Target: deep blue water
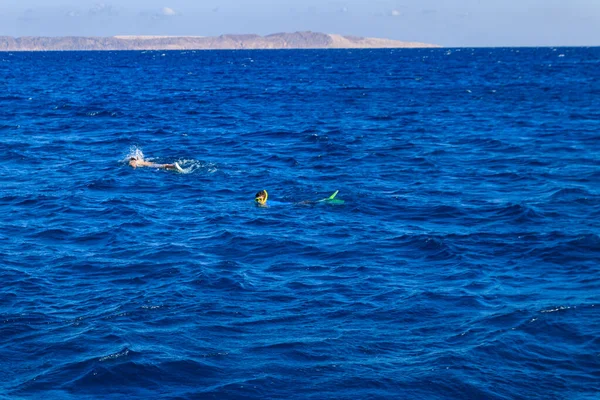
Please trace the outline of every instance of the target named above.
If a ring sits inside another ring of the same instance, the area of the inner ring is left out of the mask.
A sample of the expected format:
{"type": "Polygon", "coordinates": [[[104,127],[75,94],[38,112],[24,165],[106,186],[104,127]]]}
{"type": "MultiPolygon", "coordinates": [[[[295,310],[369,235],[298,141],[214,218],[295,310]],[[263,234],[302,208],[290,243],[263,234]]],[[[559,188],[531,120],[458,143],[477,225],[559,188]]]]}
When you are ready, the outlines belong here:
{"type": "Polygon", "coordinates": [[[502,399],[598,399],[600,385],[600,48],[474,49],[282,51],[0,53],[0,397],[10,399],[47,398],[103,398],[502,399]],[[180,162],[188,174],[126,166],[126,155],[140,151],[157,162],[180,162]],[[272,200],[283,203],[264,208],[254,206],[254,193],[266,188],[272,200]],[[344,205],[293,203],[324,198],[337,189],[344,205]]]}

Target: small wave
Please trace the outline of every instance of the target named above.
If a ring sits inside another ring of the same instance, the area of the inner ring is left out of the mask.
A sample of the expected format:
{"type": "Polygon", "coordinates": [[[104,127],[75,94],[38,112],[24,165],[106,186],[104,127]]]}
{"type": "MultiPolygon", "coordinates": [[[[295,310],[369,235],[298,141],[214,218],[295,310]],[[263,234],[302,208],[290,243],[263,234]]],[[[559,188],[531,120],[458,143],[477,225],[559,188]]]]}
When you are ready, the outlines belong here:
{"type": "Polygon", "coordinates": [[[434,218],[438,219],[445,218],[456,218],[463,217],[467,215],[463,210],[457,207],[445,205],[434,207],[430,210],[431,214],[429,218],[434,218]]]}
{"type": "Polygon", "coordinates": [[[283,166],[287,166],[294,167],[299,165],[298,161],[293,157],[287,157],[275,155],[272,155],[266,159],[266,162],[271,165],[275,164],[279,164],[283,166]]]}
{"type": "Polygon", "coordinates": [[[441,261],[444,260],[448,260],[459,257],[459,252],[449,242],[449,240],[444,240],[444,238],[440,237],[425,235],[403,235],[392,239],[392,242],[402,244],[414,248],[419,255],[426,259],[437,260],[441,261]]]}
{"type": "Polygon", "coordinates": [[[600,252],[600,236],[593,234],[586,234],[578,237],[568,242],[568,245],[575,249],[579,249],[583,252],[600,252]]]}
{"type": "Polygon", "coordinates": [[[600,236],[593,234],[585,234],[573,237],[560,234],[553,234],[548,237],[545,245],[531,250],[530,254],[540,258],[546,262],[562,265],[575,262],[582,263],[594,263],[600,254],[600,236]]]}
{"type": "Polygon", "coordinates": [[[580,199],[590,197],[594,195],[584,189],[580,188],[562,188],[549,196],[551,200],[556,200],[575,201],[580,199]]]}
{"type": "Polygon", "coordinates": [[[2,124],[4,125],[0,125],[0,131],[5,130],[15,130],[20,128],[20,125],[6,125],[2,124]]]}
{"type": "Polygon", "coordinates": [[[63,229],[53,228],[51,229],[42,230],[38,232],[35,232],[30,236],[37,239],[50,240],[61,241],[71,236],[71,232],[63,229]]]}
{"type": "Polygon", "coordinates": [[[395,119],[393,115],[385,114],[380,114],[378,115],[370,115],[366,117],[368,120],[375,121],[392,121],[395,119]]]}
{"type": "Polygon", "coordinates": [[[117,181],[115,179],[111,178],[99,178],[101,179],[96,179],[86,185],[87,188],[93,190],[101,190],[101,191],[115,188],[115,186],[117,181]]]}
{"type": "Polygon", "coordinates": [[[357,85],[355,86],[345,86],[340,88],[340,90],[347,91],[363,91],[369,89],[366,87],[361,85],[357,85]]]}
{"type": "Polygon", "coordinates": [[[115,111],[101,110],[97,110],[87,111],[84,110],[76,112],[76,116],[89,117],[101,117],[99,118],[106,117],[117,117],[121,114],[120,113],[115,111]]]}
{"type": "Polygon", "coordinates": [[[255,290],[255,285],[246,274],[234,273],[227,274],[228,276],[209,275],[203,272],[202,272],[193,280],[192,284],[207,289],[213,289],[231,291],[251,291],[255,290]]]}
{"type": "Polygon", "coordinates": [[[14,101],[23,100],[27,100],[31,99],[29,97],[13,95],[8,95],[4,96],[0,96],[0,100],[5,101],[14,101]]]}
{"type": "Polygon", "coordinates": [[[599,115],[595,113],[582,114],[580,113],[573,113],[569,115],[569,119],[571,120],[580,121],[595,121],[598,119],[599,115]]]}
{"type": "Polygon", "coordinates": [[[425,153],[425,155],[430,156],[435,156],[446,155],[448,152],[446,150],[442,149],[436,149],[429,152],[425,153]]]}
{"type": "Polygon", "coordinates": [[[537,212],[532,208],[524,205],[518,204],[510,204],[497,211],[496,215],[499,217],[504,217],[511,218],[515,222],[519,223],[539,221],[543,220],[544,216],[537,212]]]}
{"type": "Polygon", "coordinates": [[[127,356],[130,352],[130,350],[126,348],[123,351],[115,353],[99,358],[98,362],[99,361],[102,362],[110,360],[113,360],[118,358],[127,356]]]}
{"type": "Polygon", "coordinates": [[[455,144],[464,144],[468,145],[472,147],[478,147],[483,148],[487,150],[495,150],[502,149],[508,147],[505,143],[500,140],[492,138],[474,138],[466,136],[464,137],[459,137],[455,144]]]}
{"type": "Polygon", "coordinates": [[[552,309],[542,310],[541,313],[550,313],[557,312],[569,309],[572,307],[564,306],[560,306],[552,309]]]}

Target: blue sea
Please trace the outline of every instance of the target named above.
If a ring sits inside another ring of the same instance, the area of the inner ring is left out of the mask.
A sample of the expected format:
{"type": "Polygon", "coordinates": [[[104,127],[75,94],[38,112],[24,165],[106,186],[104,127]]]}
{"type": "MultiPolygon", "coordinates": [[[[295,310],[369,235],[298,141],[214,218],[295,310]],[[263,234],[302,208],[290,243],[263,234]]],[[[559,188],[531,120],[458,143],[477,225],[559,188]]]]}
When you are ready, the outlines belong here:
{"type": "Polygon", "coordinates": [[[600,395],[600,48],[456,49],[0,53],[0,399],[557,399],[598,399],[600,395]],[[155,168],[130,168],[127,157],[140,156],[155,163],[180,163],[183,174],[155,168]],[[269,192],[268,207],[257,207],[253,195],[263,189],[269,192]],[[325,198],[338,189],[340,202],[306,202],[325,198]]]}

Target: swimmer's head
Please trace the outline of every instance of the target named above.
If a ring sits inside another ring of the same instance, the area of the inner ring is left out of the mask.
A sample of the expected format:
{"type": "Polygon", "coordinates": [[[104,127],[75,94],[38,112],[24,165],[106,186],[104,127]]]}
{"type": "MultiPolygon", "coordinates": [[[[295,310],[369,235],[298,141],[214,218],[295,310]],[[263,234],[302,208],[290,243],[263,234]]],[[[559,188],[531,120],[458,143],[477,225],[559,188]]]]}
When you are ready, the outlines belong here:
{"type": "Polygon", "coordinates": [[[255,194],[255,202],[260,205],[266,205],[267,200],[268,198],[268,194],[266,190],[262,190],[255,194]]]}

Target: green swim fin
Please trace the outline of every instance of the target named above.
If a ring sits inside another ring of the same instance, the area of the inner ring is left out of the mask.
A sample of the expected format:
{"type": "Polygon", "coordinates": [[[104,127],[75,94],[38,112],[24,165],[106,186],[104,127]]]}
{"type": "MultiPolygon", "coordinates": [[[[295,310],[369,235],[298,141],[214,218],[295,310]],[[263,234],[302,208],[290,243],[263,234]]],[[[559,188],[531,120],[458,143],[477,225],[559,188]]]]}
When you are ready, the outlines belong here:
{"type": "Polygon", "coordinates": [[[339,192],[339,190],[336,190],[334,193],[327,198],[319,200],[318,202],[328,202],[334,204],[342,204],[345,202],[342,200],[335,199],[335,198],[339,192]]]}
{"type": "Polygon", "coordinates": [[[339,192],[339,190],[336,190],[333,194],[326,199],[327,200],[333,200],[339,192]]]}

